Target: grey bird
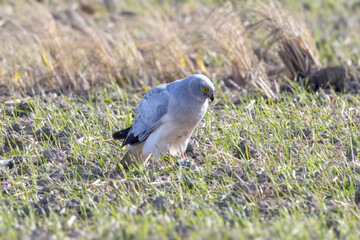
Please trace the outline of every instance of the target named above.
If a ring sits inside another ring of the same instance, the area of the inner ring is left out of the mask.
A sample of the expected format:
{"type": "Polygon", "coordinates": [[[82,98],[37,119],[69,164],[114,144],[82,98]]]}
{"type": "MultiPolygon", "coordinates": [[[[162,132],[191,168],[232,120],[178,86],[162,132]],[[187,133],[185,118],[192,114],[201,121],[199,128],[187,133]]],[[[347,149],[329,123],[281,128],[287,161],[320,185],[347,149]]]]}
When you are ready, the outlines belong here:
{"type": "Polygon", "coordinates": [[[147,92],[139,102],[135,109],[135,119],[131,127],[113,133],[113,139],[124,139],[122,146],[130,145],[125,155],[121,160],[121,164],[126,168],[136,163],[141,166],[152,156],[155,161],[159,158],[168,154],[172,164],[174,165],[171,155],[181,153],[182,158],[185,158],[184,154],[190,138],[194,130],[205,114],[208,107],[208,98],[213,102],[215,88],[212,82],[205,76],[200,74],[196,74],[183,79],[166,84],[162,84],[153,88],[147,92]]]}

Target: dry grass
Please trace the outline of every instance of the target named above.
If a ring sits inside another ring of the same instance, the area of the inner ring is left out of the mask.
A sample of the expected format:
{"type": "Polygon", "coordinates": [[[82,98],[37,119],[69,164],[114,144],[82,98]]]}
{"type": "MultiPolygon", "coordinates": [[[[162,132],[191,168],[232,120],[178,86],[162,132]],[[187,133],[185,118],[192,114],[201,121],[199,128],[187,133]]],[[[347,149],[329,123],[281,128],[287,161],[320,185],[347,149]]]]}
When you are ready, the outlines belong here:
{"type": "Polygon", "coordinates": [[[171,81],[171,79],[178,79],[190,75],[195,72],[199,72],[195,64],[191,58],[194,52],[193,46],[192,46],[185,29],[180,26],[179,22],[172,20],[168,16],[155,12],[151,17],[152,21],[144,22],[147,29],[147,42],[142,43],[142,52],[145,56],[149,72],[148,71],[149,78],[154,77],[160,80],[171,81]]]}
{"type": "MultiPolygon", "coordinates": [[[[195,73],[204,73],[211,76],[221,76],[232,81],[240,87],[252,86],[257,90],[263,90],[267,96],[274,97],[277,92],[277,83],[270,83],[265,71],[264,63],[257,58],[253,51],[253,47],[237,12],[227,6],[217,7],[212,11],[200,4],[196,5],[188,4],[181,5],[177,10],[179,14],[171,16],[146,5],[150,13],[135,16],[103,14],[84,4],[74,7],[65,3],[55,3],[56,7],[35,2],[21,3],[21,7],[13,8],[9,4],[5,25],[1,27],[2,34],[1,43],[4,47],[1,78],[6,85],[16,88],[41,88],[58,87],[64,89],[86,90],[94,86],[104,85],[114,79],[122,86],[130,84],[135,87],[142,85],[153,85],[155,81],[171,81],[195,73]],[[216,63],[220,58],[220,64],[216,63]],[[21,16],[21,20],[16,17],[21,16]]],[[[288,31],[284,29],[282,34],[284,47],[288,31]]],[[[273,18],[271,27],[278,25],[278,18],[273,18]]],[[[286,28],[286,24],[281,24],[279,28],[286,28]]],[[[18,5],[20,1],[11,1],[18,5]]]]}
{"type": "Polygon", "coordinates": [[[251,9],[254,14],[253,18],[256,23],[252,26],[256,27],[260,27],[264,28],[266,32],[265,39],[270,43],[266,51],[274,44],[276,46],[276,50],[283,64],[286,68],[288,72],[288,77],[292,80],[298,77],[306,77],[312,72],[313,68],[321,67],[317,56],[313,39],[308,29],[302,21],[298,19],[294,19],[277,1],[271,1],[268,3],[258,2],[256,8],[251,9]]]}
{"type": "Polygon", "coordinates": [[[254,5],[243,5],[238,10],[234,4],[223,3],[216,5],[197,3],[183,3],[175,4],[172,11],[140,1],[140,9],[133,12],[115,12],[113,7],[108,11],[102,1],[92,1],[80,4],[55,1],[51,4],[13,0],[3,4],[0,14],[4,17],[0,29],[1,58],[0,63],[0,82],[4,89],[55,88],[78,90],[88,90],[92,88],[108,86],[114,81],[122,87],[130,86],[137,89],[145,85],[152,86],[159,82],[169,82],[196,73],[203,73],[214,79],[222,79],[239,89],[251,89],[260,90],[271,99],[278,95],[280,80],[307,76],[315,68],[321,65],[316,53],[313,40],[305,24],[291,16],[276,1],[258,2],[254,5]],[[271,61],[267,61],[266,56],[273,45],[276,55],[271,61]],[[276,68],[277,76],[268,73],[271,68],[276,68]],[[284,66],[287,70],[287,75],[281,75],[284,66]]]}
{"type": "Polygon", "coordinates": [[[215,43],[215,47],[224,59],[227,66],[226,69],[229,69],[228,75],[238,84],[243,87],[250,83],[252,85],[258,90],[261,89],[269,97],[273,98],[278,93],[276,84],[271,84],[266,74],[263,64],[254,53],[246,31],[237,12],[230,8],[224,8],[212,13],[214,19],[210,22],[208,31],[209,31],[215,43]]]}
{"type": "Polygon", "coordinates": [[[2,29],[5,34],[1,40],[4,47],[4,53],[11,62],[3,61],[2,66],[5,72],[1,78],[12,82],[16,88],[24,88],[59,87],[65,89],[86,90],[95,85],[107,82],[110,76],[118,81],[119,84],[141,76],[143,60],[133,40],[124,27],[116,25],[105,27],[97,26],[94,20],[82,12],[70,9],[60,10],[53,14],[50,9],[39,3],[22,3],[12,15],[24,17],[21,21],[11,17],[2,29]],[[42,17],[38,18],[39,13],[42,17]]]}

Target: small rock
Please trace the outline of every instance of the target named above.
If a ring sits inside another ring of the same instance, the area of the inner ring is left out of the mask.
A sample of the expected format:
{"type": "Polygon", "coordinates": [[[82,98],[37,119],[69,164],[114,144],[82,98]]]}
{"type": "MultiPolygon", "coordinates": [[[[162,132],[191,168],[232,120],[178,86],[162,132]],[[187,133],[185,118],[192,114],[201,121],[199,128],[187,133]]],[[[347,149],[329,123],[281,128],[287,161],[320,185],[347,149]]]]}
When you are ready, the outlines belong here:
{"type": "Polygon", "coordinates": [[[242,180],[246,181],[246,174],[243,172],[237,169],[226,169],[226,174],[231,178],[235,180],[241,181],[242,180]]]}
{"type": "Polygon", "coordinates": [[[356,142],[358,141],[352,140],[352,141],[351,145],[350,143],[347,149],[347,154],[346,152],[347,160],[350,161],[354,161],[356,160],[359,153],[360,147],[358,143],[356,142]]]}
{"type": "Polygon", "coordinates": [[[328,228],[333,230],[337,239],[338,238],[340,237],[339,224],[334,218],[330,216],[326,221],[326,224],[328,228]]]}
{"type": "Polygon", "coordinates": [[[57,177],[58,180],[63,182],[68,181],[69,181],[69,180],[74,178],[74,173],[70,172],[68,173],[60,173],[57,177]]]}
{"type": "Polygon", "coordinates": [[[303,135],[304,136],[306,137],[304,138],[311,139],[313,138],[313,131],[308,127],[306,127],[301,130],[301,131],[303,135]]]}
{"type": "Polygon", "coordinates": [[[235,154],[234,152],[235,157],[240,158],[253,159],[257,159],[259,156],[259,150],[257,146],[253,144],[246,140],[243,140],[238,143],[238,147],[236,148],[235,149],[235,154]]]}
{"type": "Polygon", "coordinates": [[[86,163],[86,161],[84,157],[80,156],[75,157],[70,155],[67,157],[67,161],[71,162],[75,164],[80,164],[82,165],[86,163]]]}
{"type": "Polygon", "coordinates": [[[105,177],[103,171],[103,169],[95,165],[92,165],[91,168],[91,173],[95,176],[105,177]]]}
{"type": "Polygon", "coordinates": [[[17,123],[13,124],[7,128],[7,132],[10,133],[15,132],[20,133],[22,131],[22,127],[17,123]]]}
{"type": "MultiPolygon", "coordinates": [[[[36,185],[40,187],[44,187],[50,184],[50,181],[45,179],[40,179],[36,181],[35,180],[36,185]]],[[[30,179],[29,184],[33,184],[31,180],[30,179]]]]}
{"type": "Polygon", "coordinates": [[[184,177],[183,181],[184,185],[190,189],[193,189],[194,187],[194,185],[190,179],[186,177],[184,177]]]}
{"type": "Polygon", "coordinates": [[[229,207],[234,205],[235,203],[233,199],[228,197],[227,199],[226,197],[226,199],[214,202],[214,204],[218,206],[221,209],[225,209],[229,208],[229,207]]]}
{"type": "Polygon", "coordinates": [[[44,187],[43,188],[40,192],[40,194],[51,194],[53,192],[52,189],[52,188],[46,186],[44,187]]]}
{"type": "Polygon", "coordinates": [[[33,126],[29,125],[27,126],[25,126],[23,130],[24,133],[29,136],[35,137],[35,128],[33,126]]]}
{"type": "Polygon", "coordinates": [[[46,205],[45,206],[41,206],[37,204],[34,204],[35,214],[38,216],[44,216],[42,215],[49,217],[50,215],[50,207],[46,205]]]}
{"type": "Polygon", "coordinates": [[[115,4],[114,0],[105,0],[103,1],[105,5],[108,12],[114,12],[116,9],[116,2],[115,4]]]}
{"type": "Polygon", "coordinates": [[[355,195],[355,199],[354,200],[356,205],[360,207],[359,205],[360,203],[360,188],[356,190],[355,195]]]}
{"type": "Polygon", "coordinates": [[[93,180],[100,178],[98,176],[93,174],[93,173],[86,172],[82,172],[81,178],[83,179],[90,180],[88,181],[93,180]]]}
{"type": "Polygon", "coordinates": [[[86,238],[86,234],[78,230],[74,230],[73,232],[69,233],[68,237],[69,236],[71,238],[77,239],[82,238],[80,237],[86,238]]]}
{"type": "Polygon", "coordinates": [[[195,155],[195,150],[192,144],[190,143],[189,142],[185,151],[185,154],[191,156],[191,157],[195,155]]]}
{"type": "Polygon", "coordinates": [[[245,193],[249,195],[256,195],[258,194],[258,190],[256,184],[253,182],[237,182],[234,187],[235,192],[236,191],[240,190],[240,191],[245,193]]]}
{"type": "Polygon", "coordinates": [[[42,206],[55,203],[56,201],[56,196],[53,194],[49,194],[51,195],[46,195],[40,200],[39,200],[38,204],[42,206]]]}
{"type": "Polygon", "coordinates": [[[64,162],[66,158],[66,157],[65,153],[61,150],[57,149],[51,149],[43,152],[43,159],[49,160],[52,161],[64,162]]]}
{"type": "MultiPolygon", "coordinates": [[[[54,170],[55,166],[54,165],[50,163],[46,163],[45,165],[41,166],[41,168],[43,171],[48,172],[54,170]]],[[[40,163],[39,165],[41,165],[40,163]]]]}
{"type": "Polygon", "coordinates": [[[29,239],[47,239],[49,237],[48,233],[44,230],[39,230],[37,229],[32,231],[30,236],[29,239]]]}
{"type": "Polygon", "coordinates": [[[205,160],[199,155],[200,156],[196,156],[196,158],[194,160],[196,163],[201,164],[205,162],[205,160]]]}
{"type": "Polygon", "coordinates": [[[11,148],[9,147],[0,147],[0,155],[5,155],[7,153],[11,152],[11,148]]]}
{"type": "Polygon", "coordinates": [[[54,139],[54,136],[52,132],[51,128],[46,125],[44,126],[40,129],[35,132],[35,138],[39,141],[50,141],[54,139]]]}
{"type": "MultiPolygon", "coordinates": [[[[280,86],[280,92],[291,93],[295,92],[294,91],[294,87],[289,83],[286,83],[280,86]]],[[[241,101],[239,100],[238,100],[239,102],[241,101]]]]}
{"type": "Polygon", "coordinates": [[[21,137],[17,132],[14,132],[10,135],[6,136],[6,137],[4,141],[4,147],[14,148],[18,147],[21,150],[23,150],[23,141],[21,137]]]}
{"type": "Polygon", "coordinates": [[[307,139],[311,139],[313,138],[313,134],[312,130],[308,127],[305,127],[301,129],[302,128],[298,128],[294,126],[293,126],[292,130],[292,134],[291,134],[293,138],[296,137],[300,136],[301,137],[307,139]]]}
{"type": "Polygon", "coordinates": [[[40,199],[38,203],[33,203],[34,208],[37,215],[44,215],[49,216],[51,211],[50,212],[50,208],[53,210],[59,210],[60,207],[59,206],[56,201],[56,196],[53,194],[40,194],[38,195],[43,195],[45,196],[41,199],[40,199]]]}
{"type": "Polygon", "coordinates": [[[246,204],[247,203],[243,200],[238,198],[235,198],[235,199],[229,196],[225,196],[227,197],[222,198],[215,202],[213,203],[221,209],[226,209],[233,206],[245,206],[246,204]]]}
{"type": "Polygon", "coordinates": [[[11,159],[2,159],[4,160],[0,160],[0,166],[9,167],[7,168],[12,169],[14,166],[14,161],[11,159]]]}
{"type": "Polygon", "coordinates": [[[25,102],[18,104],[16,107],[16,112],[18,116],[25,116],[32,112],[33,112],[34,108],[33,104],[29,102],[25,102]]]}
{"type": "Polygon", "coordinates": [[[6,175],[6,167],[0,166],[0,181],[4,180],[6,175]]]}
{"type": "Polygon", "coordinates": [[[25,157],[21,156],[14,156],[13,159],[14,163],[16,164],[24,162],[26,159],[25,157]]]}
{"type": "Polygon", "coordinates": [[[155,197],[151,197],[146,200],[146,203],[144,203],[139,207],[141,208],[145,206],[146,204],[150,204],[152,206],[157,210],[166,211],[167,202],[168,202],[166,197],[162,196],[161,196],[154,198],[155,197]]]}
{"type": "Polygon", "coordinates": [[[100,200],[98,196],[94,196],[93,199],[94,202],[99,203],[100,203],[100,200]]]}
{"type": "Polygon", "coordinates": [[[65,126],[64,129],[65,130],[63,130],[58,133],[57,138],[70,138],[72,135],[72,133],[69,127],[65,126]]]}
{"type": "Polygon", "coordinates": [[[272,181],[271,180],[265,172],[262,172],[262,173],[258,175],[258,184],[262,184],[268,182],[272,181]]]}
{"type": "Polygon", "coordinates": [[[313,91],[318,91],[319,88],[325,88],[329,86],[333,86],[334,90],[337,91],[341,91],[343,90],[345,86],[345,82],[349,81],[348,80],[348,71],[346,67],[342,66],[330,66],[332,67],[327,67],[311,73],[309,76],[302,78],[301,81],[304,85],[307,84],[311,87],[313,91]]]}
{"type": "Polygon", "coordinates": [[[154,201],[151,202],[152,206],[156,207],[155,208],[155,209],[164,211],[166,210],[167,198],[163,196],[158,196],[160,197],[156,197],[154,201]]]}
{"type": "Polygon", "coordinates": [[[68,208],[76,208],[80,206],[80,203],[78,199],[70,199],[67,203],[66,201],[65,207],[68,208]]]}
{"type": "Polygon", "coordinates": [[[302,6],[304,10],[311,11],[312,9],[310,4],[308,3],[303,3],[302,6]]]}
{"type": "Polygon", "coordinates": [[[184,159],[182,159],[176,162],[175,164],[178,166],[186,167],[190,167],[191,163],[191,161],[186,158],[184,159]]]}
{"type": "Polygon", "coordinates": [[[85,212],[83,209],[79,208],[78,211],[79,216],[84,219],[90,218],[94,216],[94,215],[90,209],[89,208],[85,208],[85,212]]]}

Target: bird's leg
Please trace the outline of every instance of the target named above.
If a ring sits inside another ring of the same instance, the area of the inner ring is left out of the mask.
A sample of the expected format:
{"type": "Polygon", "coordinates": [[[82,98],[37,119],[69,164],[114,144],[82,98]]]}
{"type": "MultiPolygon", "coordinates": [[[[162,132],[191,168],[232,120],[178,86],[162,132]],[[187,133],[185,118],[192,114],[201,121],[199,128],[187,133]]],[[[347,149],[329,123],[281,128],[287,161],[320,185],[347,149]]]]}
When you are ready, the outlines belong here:
{"type": "Polygon", "coordinates": [[[182,159],[186,159],[185,158],[183,151],[181,149],[181,153],[182,159]]]}
{"type": "Polygon", "coordinates": [[[182,158],[181,160],[176,162],[177,165],[181,166],[188,167],[190,166],[190,162],[189,160],[185,158],[184,152],[180,149],[181,154],[182,158]]]}
{"type": "Polygon", "coordinates": [[[169,156],[172,166],[174,166],[174,163],[171,155],[169,149],[168,152],[169,156]]]}

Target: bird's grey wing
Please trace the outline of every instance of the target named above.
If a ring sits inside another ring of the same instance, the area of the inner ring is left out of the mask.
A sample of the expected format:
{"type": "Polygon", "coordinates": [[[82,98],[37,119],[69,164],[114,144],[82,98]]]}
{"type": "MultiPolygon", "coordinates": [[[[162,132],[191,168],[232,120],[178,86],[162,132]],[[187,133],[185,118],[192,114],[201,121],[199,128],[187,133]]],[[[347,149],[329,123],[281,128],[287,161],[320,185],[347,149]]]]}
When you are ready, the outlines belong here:
{"type": "Polygon", "coordinates": [[[165,83],[152,89],[144,95],[144,96],[140,101],[135,109],[135,119],[132,127],[122,145],[124,146],[128,144],[137,144],[145,141],[152,131],[156,129],[161,122],[162,117],[167,113],[170,96],[165,83]]]}

